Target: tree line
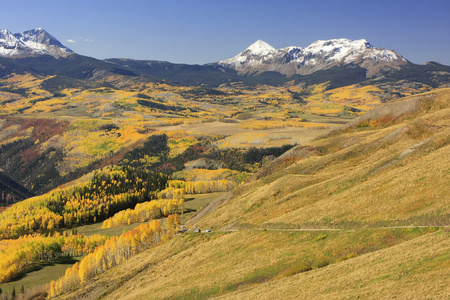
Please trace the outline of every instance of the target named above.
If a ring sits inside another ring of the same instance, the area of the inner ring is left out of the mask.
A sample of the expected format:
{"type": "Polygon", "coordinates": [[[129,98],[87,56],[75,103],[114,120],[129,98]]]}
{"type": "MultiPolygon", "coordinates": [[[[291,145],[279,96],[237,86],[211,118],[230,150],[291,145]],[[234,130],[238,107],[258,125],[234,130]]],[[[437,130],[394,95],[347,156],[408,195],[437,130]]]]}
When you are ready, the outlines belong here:
{"type": "Polygon", "coordinates": [[[121,211],[117,213],[113,216],[103,221],[102,228],[108,228],[121,226],[134,224],[135,223],[158,219],[177,213],[182,213],[184,208],[184,198],[174,198],[170,199],[164,199],[154,200],[147,202],[142,203],[138,203],[134,209],[128,209],[121,211]]]}

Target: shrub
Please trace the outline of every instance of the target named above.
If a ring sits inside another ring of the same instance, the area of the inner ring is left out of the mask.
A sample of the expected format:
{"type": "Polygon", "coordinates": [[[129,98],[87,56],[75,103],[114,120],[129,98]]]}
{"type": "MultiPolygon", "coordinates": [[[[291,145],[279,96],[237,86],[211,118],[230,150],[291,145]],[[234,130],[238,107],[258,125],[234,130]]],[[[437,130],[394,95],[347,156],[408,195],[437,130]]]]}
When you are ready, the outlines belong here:
{"type": "Polygon", "coordinates": [[[353,252],[349,253],[340,257],[336,260],[336,262],[340,262],[348,259],[356,257],[358,254],[356,252],[353,252]]]}
{"type": "Polygon", "coordinates": [[[313,239],[315,240],[313,241],[318,241],[323,240],[328,236],[325,234],[321,234],[319,235],[313,239]]]}
{"type": "Polygon", "coordinates": [[[317,257],[312,265],[313,269],[320,268],[324,267],[330,264],[330,261],[328,257],[322,256],[318,256],[320,257],[317,257]]]}
{"type": "Polygon", "coordinates": [[[302,260],[300,261],[299,261],[292,266],[286,269],[275,277],[275,279],[277,279],[294,275],[300,273],[306,272],[311,270],[312,269],[310,265],[307,261],[302,260]]]}

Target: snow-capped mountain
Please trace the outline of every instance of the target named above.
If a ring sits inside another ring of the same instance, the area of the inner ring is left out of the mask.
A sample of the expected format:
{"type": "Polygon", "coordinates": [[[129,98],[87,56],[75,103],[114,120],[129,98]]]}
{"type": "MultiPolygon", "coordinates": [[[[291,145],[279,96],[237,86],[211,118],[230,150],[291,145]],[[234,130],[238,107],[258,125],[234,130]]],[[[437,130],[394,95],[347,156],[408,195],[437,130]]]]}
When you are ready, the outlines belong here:
{"type": "Polygon", "coordinates": [[[0,55],[3,56],[18,56],[24,54],[29,54],[31,49],[28,47],[22,42],[15,37],[11,32],[6,29],[2,29],[1,31],[0,29],[0,55]]]}
{"type": "Polygon", "coordinates": [[[275,71],[290,76],[296,74],[307,75],[319,70],[323,70],[336,66],[351,64],[356,64],[367,70],[367,77],[377,75],[383,70],[390,68],[399,69],[401,65],[408,64],[407,60],[392,50],[379,49],[374,47],[364,39],[359,40],[339,39],[333,39],[331,40],[321,40],[317,41],[305,48],[293,46],[280,49],[276,49],[270,45],[260,40],[257,41],[245,50],[234,57],[224,61],[220,61],[219,64],[234,69],[242,74],[251,74],[269,71],[275,71]]]}
{"type": "Polygon", "coordinates": [[[60,43],[57,39],[41,28],[31,30],[20,33],[12,34],[9,30],[5,29],[0,30],[0,55],[7,57],[22,57],[46,54],[56,57],[64,57],[74,52],[60,43]]]}

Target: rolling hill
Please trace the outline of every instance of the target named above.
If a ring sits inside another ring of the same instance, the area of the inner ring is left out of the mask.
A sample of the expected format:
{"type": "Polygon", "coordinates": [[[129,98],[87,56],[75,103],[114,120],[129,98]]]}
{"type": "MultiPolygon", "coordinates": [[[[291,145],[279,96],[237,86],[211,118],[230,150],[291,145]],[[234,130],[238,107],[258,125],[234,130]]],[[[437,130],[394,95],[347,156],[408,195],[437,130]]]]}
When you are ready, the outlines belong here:
{"type": "Polygon", "coordinates": [[[141,254],[86,283],[80,289],[61,297],[68,299],[82,298],[93,299],[100,297],[107,299],[204,299],[214,297],[236,299],[249,298],[264,299],[275,298],[296,299],[300,297],[345,299],[357,297],[376,299],[393,297],[418,299],[425,298],[445,298],[450,295],[448,266],[450,245],[449,227],[450,163],[448,153],[450,144],[449,119],[450,90],[445,89],[411,97],[380,106],[343,127],[303,145],[290,150],[255,175],[251,181],[235,189],[228,197],[211,203],[207,213],[195,221],[194,228],[212,228],[212,233],[185,233],[141,254]]]}

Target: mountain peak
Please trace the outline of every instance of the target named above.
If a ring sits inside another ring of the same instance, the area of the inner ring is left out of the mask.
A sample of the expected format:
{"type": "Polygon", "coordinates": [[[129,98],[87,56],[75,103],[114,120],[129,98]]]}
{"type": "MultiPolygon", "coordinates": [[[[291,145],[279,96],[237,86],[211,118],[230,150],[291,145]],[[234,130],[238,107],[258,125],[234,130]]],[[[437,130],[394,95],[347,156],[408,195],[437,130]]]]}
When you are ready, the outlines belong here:
{"type": "Polygon", "coordinates": [[[30,30],[20,33],[13,34],[8,31],[10,30],[4,29],[0,30],[0,55],[10,57],[19,57],[46,54],[56,57],[66,56],[74,52],[63,45],[54,37],[42,28],[40,27],[35,29],[30,30]]]}
{"type": "Polygon", "coordinates": [[[267,43],[259,39],[247,48],[246,51],[248,50],[249,51],[253,54],[256,55],[266,55],[270,53],[271,52],[276,51],[276,49],[267,43]]]}
{"type": "Polygon", "coordinates": [[[0,34],[5,35],[11,32],[7,29],[1,29],[0,32],[0,34]]]}

